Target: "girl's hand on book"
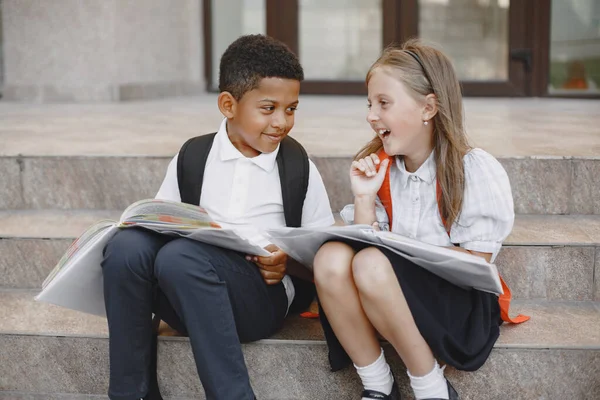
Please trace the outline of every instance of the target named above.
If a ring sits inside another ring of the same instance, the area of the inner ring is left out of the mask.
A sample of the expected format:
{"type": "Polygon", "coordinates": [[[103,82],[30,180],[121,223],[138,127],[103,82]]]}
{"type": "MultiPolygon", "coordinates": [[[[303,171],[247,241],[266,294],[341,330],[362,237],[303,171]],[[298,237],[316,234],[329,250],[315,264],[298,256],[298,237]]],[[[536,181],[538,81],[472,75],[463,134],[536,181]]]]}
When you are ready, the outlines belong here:
{"type": "Polygon", "coordinates": [[[350,172],[351,188],[354,196],[376,196],[384,180],[388,165],[389,165],[389,159],[386,159],[381,163],[377,155],[374,153],[366,157],[352,162],[350,172]]]}
{"type": "Polygon", "coordinates": [[[271,252],[271,256],[246,256],[247,261],[253,261],[258,267],[263,278],[268,285],[278,284],[286,274],[287,254],[272,244],[264,248],[271,252]]]}

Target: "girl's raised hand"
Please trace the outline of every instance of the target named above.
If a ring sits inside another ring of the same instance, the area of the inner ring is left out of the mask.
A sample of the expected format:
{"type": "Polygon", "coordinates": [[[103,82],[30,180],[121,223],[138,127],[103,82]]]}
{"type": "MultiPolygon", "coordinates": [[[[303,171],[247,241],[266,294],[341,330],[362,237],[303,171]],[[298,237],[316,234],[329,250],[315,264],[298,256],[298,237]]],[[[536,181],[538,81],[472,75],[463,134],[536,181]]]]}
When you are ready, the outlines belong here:
{"type": "Polygon", "coordinates": [[[352,162],[350,172],[351,186],[354,196],[375,196],[379,190],[383,182],[389,163],[389,159],[385,159],[382,163],[376,153],[372,153],[372,154],[364,158],[352,162]]]}

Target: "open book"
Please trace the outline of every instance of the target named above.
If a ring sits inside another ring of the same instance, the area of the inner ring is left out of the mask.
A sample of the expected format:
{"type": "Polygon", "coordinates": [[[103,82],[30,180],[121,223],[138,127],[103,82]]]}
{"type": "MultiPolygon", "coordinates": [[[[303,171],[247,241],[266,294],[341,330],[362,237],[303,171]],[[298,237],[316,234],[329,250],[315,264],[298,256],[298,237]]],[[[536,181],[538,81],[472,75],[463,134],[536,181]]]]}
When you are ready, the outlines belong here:
{"type": "Polygon", "coordinates": [[[38,300],[97,315],[105,316],[103,292],[103,279],[101,265],[104,248],[110,239],[121,229],[137,227],[173,236],[180,236],[240,252],[262,256],[270,256],[269,252],[251,238],[258,236],[253,228],[223,229],[213,222],[205,210],[199,207],[179,202],[151,199],[136,202],[125,210],[118,221],[103,220],[88,228],[67,250],[43,283],[41,293],[35,298],[38,300]]]}
{"type": "Polygon", "coordinates": [[[101,265],[104,247],[119,229],[138,227],[169,235],[180,236],[245,253],[266,256],[271,254],[251,238],[266,236],[268,240],[306,267],[312,269],[315,255],[324,242],[332,240],[351,240],[386,248],[456,285],[498,294],[503,293],[496,266],[487,262],[482,258],[414,240],[391,232],[376,231],[367,225],[334,226],[323,228],[283,228],[267,229],[262,232],[250,227],[237,229],[221,229],[214,223],[202,208],[181,203],[159,200],[143,200],[128,207],[118,221],[101,221],[91,227],[73,243],[44,282],[42,291],[35,299],[88,313],[104,316],[103,279],[101,265]]]}
{"type": "Polygon", "coordinates": [[[296,260],[311,269],[315,255],[324,242],[335,240],[351,240],[389,249],[425,269],[458,286],[466,288],[473,288],[483,291],[498,294],[503,293],[502,287],[496,266],[477,256],[456,251],[446,248],[425,243],[387,231],[377,231],[366,225],[350,225],[348,226],[335,226],[318,229],[294,228],[284,228],[270,229],[266,231],[270,241],[296,260]]]}

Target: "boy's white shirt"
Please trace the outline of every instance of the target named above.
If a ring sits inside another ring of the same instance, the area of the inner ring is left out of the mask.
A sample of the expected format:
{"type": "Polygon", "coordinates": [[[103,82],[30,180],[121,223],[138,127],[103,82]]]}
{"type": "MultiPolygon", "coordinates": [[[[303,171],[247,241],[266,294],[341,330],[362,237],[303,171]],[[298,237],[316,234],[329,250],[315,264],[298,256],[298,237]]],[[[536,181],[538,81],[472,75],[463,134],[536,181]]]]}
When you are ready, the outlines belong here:
{"type": "MultiPolygon", "coordinates": [[[[259,232],[263,229],[286,227],[280,179],[276,159],[280,147],[271,153],[264,153],[249,159],[237,150],[230,141],[226,131],[226,118],[220,127],[206,161],[202,191],[199,205],[207,211],[211,218],[225,228],[244,228],[244,233],[251,241],[265,248],[270,242],[259,232]]],[[[302,214],[302,227],[314,228],[334,225],[334,220],[326,190],[319,172],[310,159],[309,182],[302,214]]],[[[155,198],[176,201],[181,201],[177,176],[177,154],[169,164],[165,178],[155,198]]],[[[287,275],[283,281],[288,299],[288,306],[292,302],[295,292],[291,279],[287,275]]]]}

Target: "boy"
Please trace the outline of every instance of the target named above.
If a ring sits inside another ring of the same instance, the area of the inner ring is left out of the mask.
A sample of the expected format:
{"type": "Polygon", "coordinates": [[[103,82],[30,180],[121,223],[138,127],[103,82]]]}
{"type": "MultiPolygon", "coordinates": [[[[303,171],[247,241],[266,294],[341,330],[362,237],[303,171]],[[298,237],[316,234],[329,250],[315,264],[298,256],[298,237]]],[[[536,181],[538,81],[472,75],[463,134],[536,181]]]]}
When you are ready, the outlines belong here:
{"type": "MultiPolygon", "coordinates": [[[[189,336],[198,372],[208,399],[239,400],[254,399],[240,344],[269,337],[280,327],[301,284],[296,288],[287,272],[299,268],[297,263],[263,238],[260,243],[272,253],[270,257],[256,257],[182,238],[172,238],[140,230],[133,229],[120,231],[106,246],[103,264],[105,298],[110,338],[110,380],[109,397],[113,400],[130,400],[150,397],[152,322],[153,312],[175,329],[189,336]]],[[[326,191],[318,171],[297,142],[287,136],[293,125],[303,71],[296,56],[282,43],[262,35],[249,35],[240,38],[230,45],[221,58],[218,105],[224,119],[217,133],[188,141],[170,164],[157,198],[200,204],[222,227],[241,226],[261,228],[288,226],[322,227],[334,223],[326,191]],[[304,178],[294,162],[306,160],[305,187],[296,185],[304,178]],[[290,164],[292,153],[297,160],[290,164]]]]}

